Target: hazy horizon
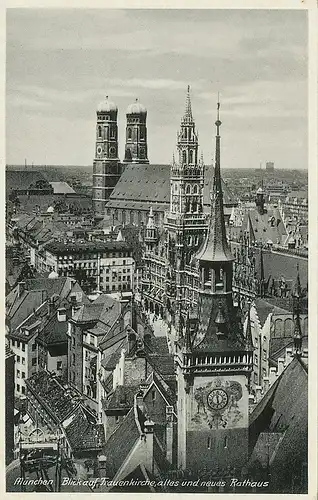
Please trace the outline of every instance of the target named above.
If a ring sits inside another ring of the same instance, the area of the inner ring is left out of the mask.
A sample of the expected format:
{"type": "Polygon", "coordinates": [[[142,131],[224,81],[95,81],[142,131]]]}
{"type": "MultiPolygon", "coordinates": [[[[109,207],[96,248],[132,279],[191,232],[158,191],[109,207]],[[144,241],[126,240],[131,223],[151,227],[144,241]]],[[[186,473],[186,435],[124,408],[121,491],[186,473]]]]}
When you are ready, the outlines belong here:
{"type": "Polygon", "coordinates": [[[7,9],[6,164],[23,166],[24,159],[39,166],[89,166],[93,163],[97,104],[107,95],[118,107],[119,147],[120,159],[124,160],[125,112],[128,105],[138,97],[148,110],[148,146],[150,164],[169,164],[175,147],[177,133],[183,112],[187,85],[191,86],[192,108],[206,165],[214,155],[215,111],[218,90],[221,95],[222,168],[259,168],[260,162],[273,161],[278,170],[308,169],[307,138],[307,15],[306,11],[254,10],[180,10],[46,9],[7,9]]]}

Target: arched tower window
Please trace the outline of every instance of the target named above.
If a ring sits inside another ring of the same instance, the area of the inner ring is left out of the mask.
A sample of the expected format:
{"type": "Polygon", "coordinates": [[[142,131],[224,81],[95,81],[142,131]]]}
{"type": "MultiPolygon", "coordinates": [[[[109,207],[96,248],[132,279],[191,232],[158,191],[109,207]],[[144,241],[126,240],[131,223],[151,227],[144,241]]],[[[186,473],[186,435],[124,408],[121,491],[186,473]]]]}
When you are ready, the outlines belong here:
{"type": "Polygon", "coordinates": [[[186,164],[186,153],[185,149],[182,153],[182,163],[185,164],[186,164]]]}
{"type": "Polygon", "coordinates": [[[133,138],[132,137],[132,132],[131,128],[128,128],[127,133],[128,140],[129,139],[133,138]]]}
{"type": "Polygon", "coordinates": [[[186,194],[190,194],[191,190],[191,186],[188,184],[186,187],[186,194]]]}
{"type": "Polygon", "coordinates": [[[197,194],[198,192],[198,185],[195,184],[193,187],[193,194],[197,194]]]}
{"type": "Polygon", "coordinates": [[[193,150],[190,150],[189,155],[189,163],[192,164],[193,162],[193,150]]]}
{"type": "Polygon", "coordinates": [[[98,138],[101,138],[102,136],[102,128],[100,125],[98,128],[98,138]]]}

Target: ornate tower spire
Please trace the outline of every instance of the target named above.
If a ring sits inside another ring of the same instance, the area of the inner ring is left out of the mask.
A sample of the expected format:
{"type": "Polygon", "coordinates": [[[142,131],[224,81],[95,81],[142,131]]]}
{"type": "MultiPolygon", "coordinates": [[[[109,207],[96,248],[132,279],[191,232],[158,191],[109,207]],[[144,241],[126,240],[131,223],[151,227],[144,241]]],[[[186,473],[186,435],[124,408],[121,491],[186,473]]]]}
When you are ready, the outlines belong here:
{"type": "Polygon", "coordinates": [[[190,85],[188,85],[187,90],[186,100],[185,113],[183,118],[183,122],[192,122],[193,120],[192,109],[191,104],[190,89],[190,85]]]}
{"type": "Polygon", "coordinates": [[[215,123],[217,128],[216,139],[216,149],[214,175],[211,196],[211,211],[208,235],[201,251],[197,256],[197,258],[203,261],[218,261],[222,262],[234,260],[228,245],[227,241],[225,224],[223,206],[223,195],[221,182],[220,163],[220,129],[221,123],[219,115],[220,104],[218,101],[217,108],[217,119],[215,123]]]}

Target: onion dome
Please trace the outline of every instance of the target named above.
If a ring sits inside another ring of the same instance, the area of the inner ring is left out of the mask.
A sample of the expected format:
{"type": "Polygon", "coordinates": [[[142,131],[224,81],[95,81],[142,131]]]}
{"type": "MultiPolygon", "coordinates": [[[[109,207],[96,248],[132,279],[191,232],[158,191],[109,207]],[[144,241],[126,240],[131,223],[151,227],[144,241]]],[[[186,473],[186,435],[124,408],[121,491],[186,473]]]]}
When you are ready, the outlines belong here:
{"type": "Polygon", "coordinates": [[[118,110],[117,106],[113,102],[108,99],[108,96],[106,96],[104,100],[101,102],[100,103],[97,108],[97,112],[117,112],[118,110]]]}
{"type": "Polygon", "coordinates": [[[147,110],[144,105],[142,105],[136,98],[136,101],[128,106],[126,114],[129,115],[145,115],[147,114],[147,110]]]}

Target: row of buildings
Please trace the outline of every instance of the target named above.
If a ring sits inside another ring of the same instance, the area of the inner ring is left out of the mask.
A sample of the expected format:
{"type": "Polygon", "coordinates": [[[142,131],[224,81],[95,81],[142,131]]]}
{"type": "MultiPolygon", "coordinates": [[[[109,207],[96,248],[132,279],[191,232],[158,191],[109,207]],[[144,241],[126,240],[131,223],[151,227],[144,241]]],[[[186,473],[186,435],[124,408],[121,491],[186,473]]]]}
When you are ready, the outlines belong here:
{"type": "MultiPolygon", "coordinates": [[[[105,187],[96,185],[110,173],[97,174],[94,164],[95,210],[115,220],[114,210],[122,210],[116,224],[121,228],[106,241],[59,241],[55,236],[41,246],[33,234],[35,250],[31,258],[29,229],[23,233],[11,228],[12,238],[28,251],[36,272],[50,272],[49,277],[17,283],[7,297],[7,337],[15,357],[15,397],[25,398],[34,427],[49,435],[58,431],[62,448],[78,467],[84,458],[93,460],[95,476],[111,478],[113,484],[98,482],[99,491],[115,491],[120,480],[132,491],[129,481],[146,480],[146,491],[184,491],[181,479],[199,483],[202,491],[235,491],[230,478],[268,482],[269,492],[305,492],[307,487],[307,355],[308,323],[306,305],[307,259],[290,248],[285,252],[275,240],[285,232],[279,211],[266,207],[263,192],[259,190],[254,207],[235,234],[230,235],[230,217],[233,206],[224,207],[224,200],[230,200],[221,177],[221,144],[219,106],[216,124],[216,149],[213,175],[206,185],[206,169],[199,153],[198,141],[188,88],[185,111],[178,136],[177,155],[169,169],[167,207],[144,197],[144,183],[148,182],[149,192],[156,193],[156,176],[147,177],[148,162],[127,163],[123,174],[107,198],[105,187]],[[141,251],[139,280],[130,280],[130,295],[123,294],[130,266],[134,266],[123,235],[127,224],[124,213],[137,228],[134,241],[141,251]],[[90,286],[101,293],[89,298],[74,273],[84,268],[96,280],[90,286]],[[125,280],[116,278],[117,290],[102,287],[113,272],[125,280]],[[139,185],[132,177],[135,168],[145,174],[139,185]],[[122,193],[121,206],[114,207],[116,193],[122,193]],[[205,203],[205,185],[210,200],[205,203]],[[111,292],[121,290],[120,294],[112,297],[111,292]],[[135,198],[141,192],[139,206],[135,198]],[[127,188],[130,175],[132,189],[127,188]]],[[[116,122],[117,108],[107,102],[98,109],[97,140],[99,164],[107,170],[117,158],[109,158],[117,136],[116,122]]],[[[145,141],[145,109],[138,103],[128,110],[127,141],[145,141]]]]}

